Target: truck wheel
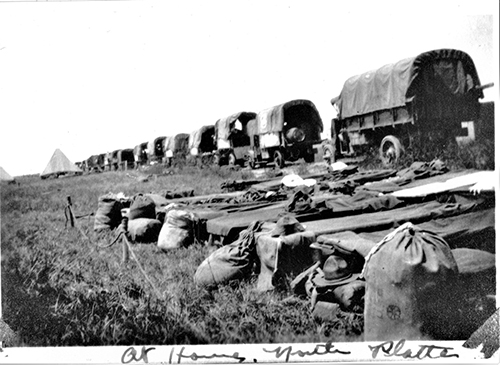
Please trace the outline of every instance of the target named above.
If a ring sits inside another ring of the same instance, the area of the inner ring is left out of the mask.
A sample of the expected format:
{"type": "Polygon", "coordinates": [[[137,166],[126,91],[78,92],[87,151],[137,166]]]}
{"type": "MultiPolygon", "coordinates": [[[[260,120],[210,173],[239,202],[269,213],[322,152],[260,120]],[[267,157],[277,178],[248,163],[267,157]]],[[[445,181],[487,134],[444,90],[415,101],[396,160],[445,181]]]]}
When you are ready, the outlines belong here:
{"type": "Polygon", "coordinates": [[[282,153],[279,151],[275,151],[273,161],[274,159],[275,166],[281,169],[282,168],[284,167],[284,159],[282,153]]]}
{"type": "Polygon", "coordinates": [[[249,157],[248,160],[248,164],[251,169],[255,169],[257,166],[255,159],[253,157],[249,157]]]}
{"type": "Polygon", "coordinates": [[[304,157],[304,161],[307,163],[313,163],[315,159],[314,154],[315,153],[306,153],[304,157]]]}
{"type": "Polygon", "coordinates": [[[231,166],[235,166],[236,164],[236,158],[234,154],[232,153],[230,153],[228,157],[228,165],[231,166]]]}
{"type": "Polygon", "coordinates": [[[213,164],[217,166],[220,166],[220,155],[216,154],[213,157],[213,164]]]}
{"type": "Polygon", "coordinates": [[[385,166],[390,166],[396,164],[399,159],[404,151],[401,143],[397,137],[390,135],[385,137],[384,137],[380,145],[380,149],[379,151],[382,162],[385,166]]]}
{"type": "Polygon", "coordinates": [[[323,146],[323,158],[326,163],[330,165],[332,163],[335,161],[335,154],[333,146],[329,144],[327,144],[323,146]]]}

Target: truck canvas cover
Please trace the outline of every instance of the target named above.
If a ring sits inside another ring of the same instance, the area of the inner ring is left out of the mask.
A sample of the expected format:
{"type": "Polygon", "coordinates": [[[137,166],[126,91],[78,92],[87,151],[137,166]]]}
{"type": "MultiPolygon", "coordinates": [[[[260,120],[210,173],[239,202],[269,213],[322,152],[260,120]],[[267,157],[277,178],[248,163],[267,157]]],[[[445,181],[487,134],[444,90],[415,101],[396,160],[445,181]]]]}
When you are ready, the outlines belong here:
{"type": "Polygon", "coordinates": [[[205,152],[209,152],[214,148],[213,143],[214,125],[208,125],[200,128],[192,132],[189,137],[189,149],[195,148],[199,148],[205,152]]]}
{"type": "Polygon", "coordinates": [[[307,120],[307,124],[314,125],[320,134],[323,130],[323,123],[315,106],[310,100],[297,99],[299,100],[294,100],[260,111],[257,115],[257,134],[262,134],[278,132],[283,132],[285,124],[291,121],[286,119],[293,119],[299,122],[298,124],[307,120]],[[295,109],[297,111],[293,113],[294,118],[286,118],[286,113],[293,107],[300,107],[295,109]]]}
{"type": "Polygon", "coordinates": [[[240,120],[244,126],[249,120],[256,118],[256,113],[250,112],[239,112],[218,120],[215,124],[215,128],[217,139],[228,140],[229,136],[231,133],[231,126],[235,121],[240,120]]]}
{"type": "MultiPolygon", "coordinates": [[[[393,64],[389,64],[377,69],[350,78],[345,82],[340,95],[332,100],[332,104],[336,105],[339,110],[339,118],[343,119],[383,110],[403,107],[410,103],[418,102],[418,98],[431,100],[438,99],[445,100],[449,98],[469,98],[476,101],[483,96],[482,91],[477,89],[480,84],[478,75],[474,64],[469,55],[462,51],[450,49],[440,49],[423,53],[415,57],[405,59],[393,64]],[[437,94],[441,98],[436,98],[437,94]]],[[[428,107],[436,109],[433,105],[428,107]]]]}
{"type": "Polygon", "coordinates": [[[169,136],[165,138],[164,147],[164,151],[173,151],[171,152],[183,151],[187,149],[189,140],[189,134],[183,133],[181,133],[174,136],[169,136]]]}

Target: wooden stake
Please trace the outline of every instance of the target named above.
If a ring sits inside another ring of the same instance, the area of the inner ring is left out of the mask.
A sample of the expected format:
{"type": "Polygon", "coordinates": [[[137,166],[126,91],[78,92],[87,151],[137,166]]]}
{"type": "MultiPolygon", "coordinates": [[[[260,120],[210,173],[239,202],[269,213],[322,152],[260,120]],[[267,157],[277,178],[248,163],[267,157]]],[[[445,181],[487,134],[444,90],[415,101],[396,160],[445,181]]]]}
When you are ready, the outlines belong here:
{"type": "Polygon", "coordinates": [[[129,252],[128,243],[127,233],[128,235],[128,219],[127,217],[123,217],[121,225],[122,225],[121,229],[123,230],[122,233],[122,264],[128,263],[130,254],[129,252]]]}
{"type": "Polygon", "coordinates": [[[67,198],[68,204],[67,208],[69,212],[69,215],[71,227],[74,227],[74,216],[72,211],[71,208],[72,205],[71,198],[69,195],[67,198]]]}

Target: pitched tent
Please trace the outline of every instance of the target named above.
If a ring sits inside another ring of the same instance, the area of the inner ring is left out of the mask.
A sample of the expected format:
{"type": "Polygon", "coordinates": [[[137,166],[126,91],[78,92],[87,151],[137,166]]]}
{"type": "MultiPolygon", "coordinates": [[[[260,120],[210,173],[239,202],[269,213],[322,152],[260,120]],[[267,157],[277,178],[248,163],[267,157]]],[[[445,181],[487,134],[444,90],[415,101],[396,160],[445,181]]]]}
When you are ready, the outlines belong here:
{"type": "Polygon", "coordinates": [[[66,157],[60,149],[56,149],[48,164],[45,169],[40,176],[43,179],[53,175],[57,176],[65,174],[81,174],[84,172],[79,168],[66,157]]]}
{"type": "Polygon", "coordinates": [[[0,181],[12,182],[15,181],[13,177],[4,170],[3,167],[0,166],[0,181]]]}

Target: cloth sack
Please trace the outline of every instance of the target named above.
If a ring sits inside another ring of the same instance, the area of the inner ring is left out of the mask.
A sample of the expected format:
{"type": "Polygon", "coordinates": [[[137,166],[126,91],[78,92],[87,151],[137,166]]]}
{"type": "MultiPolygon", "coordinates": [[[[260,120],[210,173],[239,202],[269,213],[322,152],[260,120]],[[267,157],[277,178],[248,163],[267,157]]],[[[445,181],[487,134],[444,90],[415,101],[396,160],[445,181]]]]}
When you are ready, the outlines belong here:
{"type": "Polygon", "coordinates": [[[165,222],[161,228],[158,240],[158,247],[165,251],[190,246],[194,241],[194,236],[195,216],[192,212],[181,210],[171,210],[167,213],[165,222]]]}
{"type": "Polygon", "coordinates": [[[279,218],[274,228],[267,233],[272,237],[276,237],[288,235],[294,233],[301,232],[305,231],[305,227],[297,221],[297,219],[290,215],[285,215],[279,218]]]}
{"type": "Polygon", "coordinates": [[[133,220],[139,218],[143,218],[156,219],[156,206],[154,201],[149,197],[141,194],[134,197],[133,201],[131,204],[128,216],[129,216],[129,220],[133,220]]]}
{"type": "Polygon", "coordinates": [[[256,233],[260,231],[263,222],[255,221],[239,234],[239,238],[231,244],[221,247],[208,256],[199,266],[194,276],[194,280],[197,285],[209,288],[215,287],[220,284],[226,284],[234,280],[240,280],[250,276],[255,262],[255,239],[256,233]]]}
{"type": "Polygon", "coordinates": [[[365,282],[360,280],[356,280],[351,282],[333,289],[334,301],[339,304],[341,309],[344,311],[350,312],[363,313],[364,309],[365,282]]]}
{"type": "Polygon", "coordinates": [[[119,226],[121,222],[122,216],[121,211],[123,207],[122,203],[117,199],[115,195],[110,193],[105,195],[100,196],[98,200],[98,208],[95,215],[94,226],[94,231],[99,231],[109,229],[113,229],[119,226]]]}
{"type": "MultiPolygon", "coordinates": [[[[319,250],[322,258],[325,254],[329,255],[334,252],[341,250],[349,252],[356,252],[361,257],[359,261],[366,256],[367,256],[370,251],[377,243],[372,241],[373,240],[366,239],[351,231],[340,232],[331,234],[321,235],[317,238],[317,242],[312,247],[319,250]]],[[[364,266],[364,258],[362,263],[361,266],[364,266]]]]}
{"type": "Polygon", "coordinates": [[[157,242],[160,231],[162,226],[161,222],[155,219],[145,218],[139,218],[128,221],[128,232],[133,242],[138,243],[150,243],[157,242]]]}
{"type": "Polygon", "coordinates": [[[313,202],[311,196],[304,190],[300,189],[296,191],[286,204],[285,211],[289,212],[298,213],[298,214],[302,213],[306,213],[314,210],[313,202]]]}
{"type": "Polygon", "coordinates": [[[311,231],[300,231],[285,235],[275,236],[265,233],[259,234],[256,241],[256,249],[259,265],[259,275],[256,290],[263,291],[285,288],[290,285],[289,280],[293,279],[305,269],[313,263],[313,251],[309,246],[315,239],[315,234],[311,231]]]}
{"type": "Polygon", "coordinates": [[[364,309],[365,281],[360,280],[354,280],[335,287],[313,287],[311,294],[311,309],[314,313],[320,303],[331,303],[337,305],[342,311],[346,312],[363,313],[364,309]]]}
{"type": "Polygon", "coordinates": [[[423,230],[410,223],[405,223],[382,239],[367,255],[362,274],[366,281],[366,288],[364,312],[365,328],[365,341],[380,341],[405,339],[410,340],[441,340],[448,325],[457,314],[453,299],[445,293],[454,293],[453,286],[458,274],[457,264],[446,241],[432,232],[423,230]]]}

